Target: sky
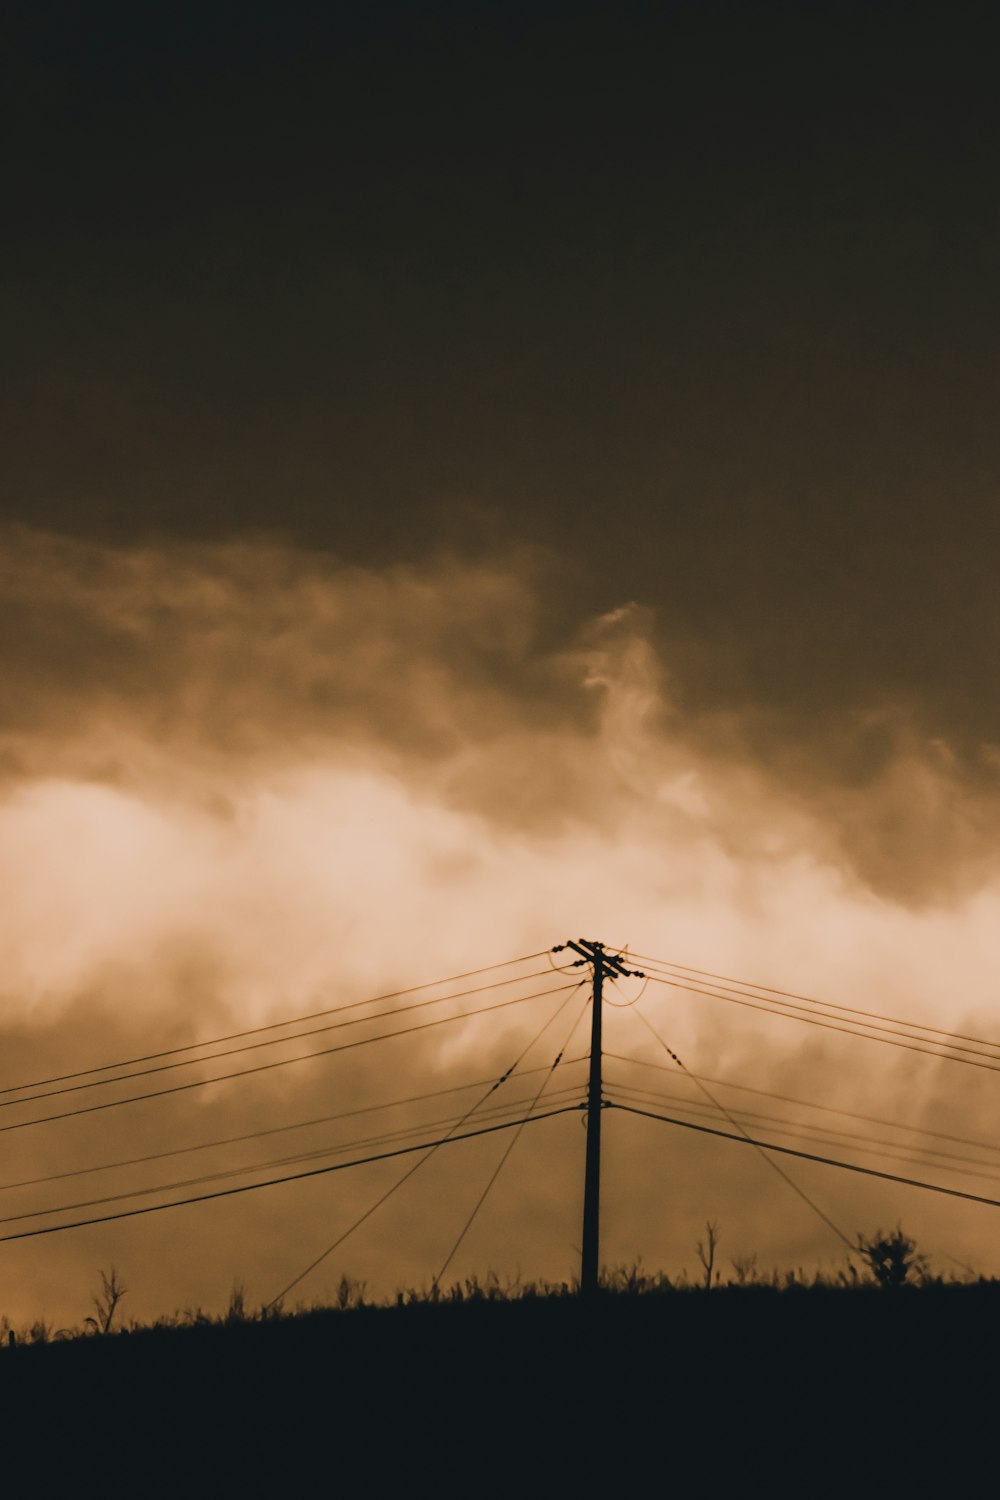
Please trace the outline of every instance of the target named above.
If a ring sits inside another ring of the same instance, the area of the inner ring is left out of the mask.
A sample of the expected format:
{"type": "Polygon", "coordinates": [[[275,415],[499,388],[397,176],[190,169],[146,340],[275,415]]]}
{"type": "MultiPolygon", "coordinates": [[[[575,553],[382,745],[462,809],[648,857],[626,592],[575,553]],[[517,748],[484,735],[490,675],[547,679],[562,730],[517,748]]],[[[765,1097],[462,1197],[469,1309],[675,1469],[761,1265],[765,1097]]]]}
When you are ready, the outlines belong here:
{"type": "MultiPolygon", "coordinates": [[[[449,5],[43,4],[6,7],[2,377],[0,814],[2,1087],[393,991],[586,936],[632,951],[990,1039],[996,1025],[1000,723],[997,705],[997,117],[984,11],[972,5],[449,5]]],[[[268,1299],[390,1182],[406,1161],[0,1247],[0,1313],[65,1323],[84,1316],[99,1266],[121,1266],[134,1315],[225,1301],[234,1278],[268,1299]]],[[[495,1076],[529,1043],[556,1002],[542,1001],[305,1067],[6,1134],[4,1183],[495,1076]]],[[[843,1265],[844,1244],[750,1151],[609,1113],[604,1259],[693,1272],[706,1218],[720,1222],[723,1258],[757,1254],[762,1265],[843,1265]]],[[[974,1071],[650,984],[639,1004],[691,1070],[977,1140],[991,1136],[992,1080],[974,1071]]],[[[583,1132],[569,1115],[527,1129],[451,1269],[571,1278],[578,1249],[583,1132]]],[[[322,1296],[346,1272],[381,1292],[429,1283],[503,1149],[494,1137],[443,1151],[300,1290],[322,1296]]],[[[902,1221],[941,1265],[997,1271],[991,1210],[801,1163],[785,1167],[849,1237],[902,1221]]],[[[627,1009],[607,1017],[608,1047],[668,1062],[627,1009]]],[[[13,1212],[95,1195],[51,1184],[3,1193],[13,1212]]],[[[573,1018],[575,994],[524,1064],[547,1063],[573,1018]]],[[[153,1183],[137,1169],[101,1192],[153,1183]]]]}

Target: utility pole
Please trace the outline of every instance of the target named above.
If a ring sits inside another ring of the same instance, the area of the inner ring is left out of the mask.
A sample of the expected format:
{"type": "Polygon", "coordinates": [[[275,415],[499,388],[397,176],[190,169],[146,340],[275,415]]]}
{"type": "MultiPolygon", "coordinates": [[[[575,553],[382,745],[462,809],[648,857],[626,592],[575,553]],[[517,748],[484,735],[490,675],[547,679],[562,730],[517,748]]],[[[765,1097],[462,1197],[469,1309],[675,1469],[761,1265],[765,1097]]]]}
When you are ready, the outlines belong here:
{"type": "Polygon", "coordinates": [[[557,952],[569,947],[582,956],[573,965],[589,964],[592,968],[592,1017],[590,1063],[586,1116],[587,1129],[580,1285],[581,1296],[592,1299],[598,1291],[600,1264],[599,1240],[600,1203],[601,1134],[602,1113],[605,1106],[602,1089],[602,1018],[604,977],[642,977],[638,972],[628,970],[617,957],[606,952],[603,944],[582,939],[569,941],[553,950],[557,952]]]}

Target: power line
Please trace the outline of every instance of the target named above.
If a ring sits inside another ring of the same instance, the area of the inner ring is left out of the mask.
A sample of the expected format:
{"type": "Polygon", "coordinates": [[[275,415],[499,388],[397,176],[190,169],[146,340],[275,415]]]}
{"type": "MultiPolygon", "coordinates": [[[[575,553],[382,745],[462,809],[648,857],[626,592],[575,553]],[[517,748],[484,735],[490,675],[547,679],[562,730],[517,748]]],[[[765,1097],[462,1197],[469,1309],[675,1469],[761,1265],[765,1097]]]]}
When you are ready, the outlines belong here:
{"type": "MultiPolygon", "coordinates": [[[[350,1236],[420,1169],[434,1154],[438,1146],[453,1138],[451,1130],[445,1137],[431,1145],[426,1154],[397,1180],[316,1257],[280,1292],[266,1306],[266,1311],[278,1303],[350,1236]]],[[[482,1097],[472,1105],[459,1122],[459,1127],[479,1109],[493,1093],[505,1083],[569,1002],[569,993],[560,1005],[522,1050],[513,1064],[496,1080],[482,1097]]],[[[568,987],[571,993],[579,989],[583,981],[568,987]]]]}
{"type": "Polygon", "coordinates": [[[106,1101],[33,1119],[0,1125],[0,1133],[102,1111],[120,1106],[179,1093],[221,1082],[269,1071],[303,1061],[309,1061],[462,1020],[522,1004],[535,999],[560,993],[577,986],[567,985],[543,990],[451,1016],[424,1022],[389,1033],[385,1033],[263,1064],[144,1093],[106,1101]]]}
{"type": "MultiPolygon", "coordinates": [[[[386,1102],[358,1107],[353,1109],[232,1136],[129,1158],[71,1169],[29,1179],[0,1183],[0,1192],[58,1181],[134,1165],[141,1165],[156,1161],[233,1144],[238,1144],[375,1112],[400,1108],[410,1104],[428,1101],[488,1084],[491,1079],[478,1079],[466,1083],[386,1102]]],[[[586,1056],[567,1060],[563,1066],[570,1067],[587,1061],[586,1056]]],[[[522,1070],[521,1077],[548,1070],[543,1067],[522,1070]]]]}
{"type": "Polygon", "coordinates": [[[651,974],[650,979],[655,983],[721,1000],[767,1014],[811,1025],[933,1057],[1000,1073],[1000,1061],[992,1062],[980,1056],[959,1056],[952,1052],[938,1050],[901,1039],[896,1035],[888,1036],[877,1035],[810,1014],[796,1014],[793,1010],[772,1008],[780,1002],[769,1004],[759,1003],[721,991],[697,988],[693,985],[651,974]]]}
{"type": "MultiPolygon", "coordinates": [[[[892,1027],[865,1020],[854,1021],[820,1008],[818,1001],[813,1009],[795,1003],[757,994],[747,989],[701,987],[678,975],[650,972],[650,980],[687,992],[730,1001],[739,1004],[757,1003],[749,1006],[768,1013],[819,1025],[869,1039],[904,1046],[909,1042],[923,1043],[932,1048],[948,1048],[947,1052],[933,1051],[931,1055],[949,1056],[953,1053],[966,1054],[969,1058],[985,1059],[988,1064],[1000,1062],[999,1058],[958,1042],[938,1042],[932,1037],[915,1035],[921,1029],[917,1024],[904,1021],[893,1022],[892,1027]]],[[[966,1061],[966,1056],[954,1056],[953,1061],[966,1061]]],[[[980,1047],[993,1047],[991,1043],[981,1042],[980,1047]]]]}
{"type": "MultiPolygon", "coordinates": [[[[250,1174],[280,1166],[292,1165],[349,1151],[387,1144],[420,1135],[435,1127],[449,1126],[453,1129],[465,1122],[471,1111],[461,1116],[451,1116],[423,1122],[419,1125],[388,1131],[338,1144],[319,1147],[285,1156],[202,1174],[191,1178],[121,1191],[71,1203],[0,1216],[0,1224],[4,1224],[70,1212],[103,1204],[150,1196],[250,1174]]],[[[529,1117],[535,1107],[535,1099],[523,1098],[484,1112],[483,1119],[517,1112],[527,1105],[529,1117]]],[[[558,1091],[553,1099],[581,1092],[578,1084],[558,1091]]]]}
{"type": "MultiPolygon", "coordinates": [[[[815,1144],[845,1147],[888,1160],[912,1162],[952,1173],[1000,1183],[994,1164],[954,1153],[944,1152],[896,1141],[881,1141],[846,1131],[826,1130],[822,1127],[806,1125],[779,1117],[745,1111],[727,1117],[742,1130],[748,1121],[752,1128],[769,1128],[782,1136],[815,1144]]],[[[629,1102],[679,1107],[684,1113],[719,1117],[721,1112],[709,1106],[670,1095],[611,1082],[609,1089],[629,1102]]]]}
{"type": "MultiPolygon", "coordinates": [[[[446,1257],[432,1284],[432,1292],[436,1290],[445,1272],[453,1259],[522,1134],[524,1126],[522,1122],[511,1138],[446,1257]]],[[[536,1107],[553,1074],[558,1067],[586,1010],[587,1000],[574,1020],[563,1045],[541,1082],[529,1108],[529,1117],[536,1107]]]]}
{"type": "MultiPolygon", "coordinates": [[[[856,1246],[840,1228],[779,1165],[768,1157],[762,1147],[752,1139],[743,1128],[714,1097],[705,1085],[698,1080],[693,1080],[720,1113],[739,1131],[746,1140],[754,1145],[762,1159],[834,1234],[846,1245],[851,1253],[856,1253],[856,1246]]],[[[639,1018],[676,1064],[686,1073],[686,1067],[639,1009],[635,1011],[639,1018]]]]}
{"type": "Polygon", "coordinates": [[[609,1107],[687,1129],[692,1130],[805,1160],[839,1168],[854,1173],[921,1189],[942,1195],[1000,1208],[1000,1199],[993,1198],[878,1170],[858,1164],[815,1154],[770,1142],[761,1142],[742,1134],[735,1135],[707,1125],[672,1118],[627,1105],[614,1104],[609,1107]]]}
{"type": "MultiPolygon", "coordinates": [[[[505,1130],[514,1131],[432,1284],[436,1289],[486,1201],[528,1123],[579,1110],[580,1084],[552,1090],[542,1109],[541,1099],[571,1042],[586,1005],[571,1026],[563,1047],[551,1065],[525,1070],[544,1075],[535,1094],[487,1107],[487,1101],[502,1087],[583,985],[583,979],[404,1026],[394,1030],[217,1075],[4,1125],[0,1132],[79,1116],[228,1081],[411,1034],[550,996],[562,1000],[512,1065],[463,1113],[380,1130],[376,1120],[360,1128],[377,1133],[302,1149],[288,1142],[283,1156],[205,1172],[201,1175],[0,1217],[0,1225],[76,1214],[84,1210],[132,1201],[132,1207],[0,1235],[1,1242],[66,1231],[221,1198],[420,1152],[412,1165],[273,1299],[268,1308],[284,1298],[421,1168],[442,1145],[505,1130]],[[291,1167],[302,1168],[258,1181],[233,1181],[291,1167]],[[155,1198],[175,1194],[168,1202],[135,1202],[155,1198]],[[225,1182],[209,1191],[185,1192],[225,1182]],[[478,1111],[476,1128],[465,1128],[478,1111]],[[349,1160],[328,1160],[359,1152],[349,1160]],[[427,1134],[448,1127],[428,1141],[427,1134]]],[[[968,1171],[962,1167],[990,1169],[992,1163],[920,1144],[872,1138],[868,1135],[744,1109],[732,1112],[704,1085],[708,1082],[910,1133],[995,1152],[1000,1147],[870,1117],[691,1073],[639,1008],[646,986],[629,1005],[684,1076],[697,1085],[708,1106],[624,1083],[609,1082],[607,1107],[751,1146],[853,1254],[857,1247],[773,1158],[772,1154],[795,1157],[969,1201],[1000,1207],[1000,1199],[904,1176],[757,1137],[759,1127],[790,1140],[804,1140],[806,1145],[842,1147],[896,1161],[913,1161],[939,1171],[999,1181],[988,1170],[968,1171]],[[702,1115],[701,1121],[655,1111],[659,1103],[675,1103],[681,1116],[702,1115]],[[714,1117],[725,1119],[736,1134],[715,1126],[714,1117]]],[[[6,1086],[0,1095],[24,1094],[19,1098],[0,1098],[0,1109],[202,1064],[339,1030],[403,1017],[430,1007],[551,977],[547,969],[515,975],[466,989],[284,1035],[269,1035],[300,1022],[368,1008],[404,996],[526,963],[542,955],[536,954],[364,1001],[358,1001],[198,1043],[168,1049],[124,1062],[105,1064],[30,1084],[6,1086]],[[268,1038],[200,1056],[180,1056],[267,1033],[268,1038]],[[157,1064],[128,1073],[119,1070],[144,1062],[157,1064]],[[66,1083],[41,1094],[24,1091],[66,1083]],[[114,1077],[93,1076],[119,1069],[114,1077]]],[[[972,1048],[999,1049],[998,1045],[958,1033],[810,998],[651,958],[646,983],[652,982],[893,1046],[998,1072],[1000,1059],[972,1048]]],[[[121,1161],[85,1167],[15,1183],[0,1184],[0,1189],[30,1186],[271,1136],[356,1116],[373,1114],[478,1088],[488,1079],[379,1104],[362,1106],[323,1117],[121,1161]]],[[[597,1016],[600,995],[598,971],[607,963],[607,976],[613,985],[612,966],[601,944],[569,944],[590,964],[596,959],[594,1001],[597,1016]]],[[[662,1066],[615,1054],[607,1055],[624,1063],[670,1072],[662,1066]]],[[[553,979],[563,973],[547,954],[553,979]]],[[[600,1032],[591,1052],[601,1055],[600,1032]]]]}
{"type": "MultiPolygon", "coordinates": [[[[990,1151],[1000,1151],[1000,1146],[980,1139],[961,1136],[865,1114],[753,1087],[730,1080],[695,1074],[685,1069],[688,1077],[753,1095],[837,1115],[862,1122],[928,1136],[937,1139],[990,1151]]],[[[605,1057],[676,1077],[674,1069],[644,1059],[606,1052],[605,1057]]]]}
{"type": "MultiPolygon", "coordinates": [[[[768,1013],[819,1025],[834,1022],[843,1024],[835,1025],[827,1024],[826,1029],[838,1030],[870,1040],[881,1041],[906,1047],[908,1042],[924,1043],[931,1048],[948,1048],[947,1052],[932,1051],[930,1055],[951,1057],[954,1062],[985,1058],[988,1063],[1000,1062],[999,1058],[958,1042],[937,1042],[934,1038],[917,1035],[918,1027],[913,1023],[899,1021],[892,1028],[870,1021],[850,1021],[843,1017],[818,1008],[810,1010],[804,1006],[756,994],[748,990],[706,988],[698,986],[675,975],[671,977],[653,972],[649,976],[650,980],[687,992],[744,1004],[754,1001],[759,1003],[749,1006],[768,1013]],[[953,1052],[967,1056],[952,1056],[953,1052]]],[[[993,1046],[984,1042],[981,1047],[993,1046]]]]}
{"type": "MultiPolygon", "coordinates": [[[[726,976],[715,974],[711,971],[696,970],[664,960],[643,958],[644,963],[668,972],[676,979],[683,976],[672,971],[681,970],[685,974],[696,974],[700,979],[713,979],[734,987],[736,993],[763,1000],[770,996],[781,997],[772,1003],[781,1005],[784,1000],[804,1002],[807,1007],[818,1007],[820,1013],[839,1011],[851,1016],[857,1016],[918,1032],[928,1032],[935,1036],[952,1039],[956,1042],[970,1042],[980,1047],[1000,1054],[1000,1044],[968,1034],[960,1033],[926,1024],[804,995],[726,976]]],[[[951,1050],[970,1050],[953,1046],[951,1050]]],[[[950,1041],[938,1045],[952,1046],[950,1041]]],[[[801,1006],[788,1006],[794,1011],[801,1006]]]]}
{"type": "MultiPolygon", "coordinates": [[[[254,1191],[289,1182],[302,1180],[423,1150],[513,1128],[520,1124],[519,1119],[484,1127],[458,1135],[449,1135],[434,1141],[404,1147],[342,1163],[338,1163],[269,1179],[259,1183],[247,1184],[171,1201],[94,1217],[66,1224],[47,1226],[0,1236],[0,1243],[60,1232],[147,1214],[254,1191]]],[[[577,1106],[563,1106],[529,1118],[530,1123],[577,1111],[577,1106]]]]}
{"type": "MultiPolygon", "coordinates": [[[[180,1052],[218,1045],[271,1030],[378,1003],[483,974],[545,956],[546,949],[538,952],[403,989],[362,1000],[327,1008],[198,1042],[181,1045],[110,1063],[98,1064],[88,1068],[19,1085],[8,1085],[0,1088],[0,1095],[67,1081],[90,1074],[151,1061],[180,1052]]],[[[470,990],[460,993],[465,994],[478,992],[470,990]]],[[[486,989],[495,987],[491,985],[482,987],[486,989]]]]}
{"type": "MultiPolygon", "coordinates": [[[[212,1062],[227,1057],[281,1045],[338,1030],[396,1017],[472,995],[493,991],[514,984],[520,984],[547,977],[545,970],[538,971],[443,996],[434,997],[371,1016],[356,1017],[284,1036],[246,1044],[204,1057],[182,1059],[83,1083],[77,1083],[35,1094],[23,1094],[21,1098],[0,1100],[0,1108],[10,1107],[152,1075],[212,1062]]],[[[372,1002],[358,1002],[364,1005],[372,1002]]]]}

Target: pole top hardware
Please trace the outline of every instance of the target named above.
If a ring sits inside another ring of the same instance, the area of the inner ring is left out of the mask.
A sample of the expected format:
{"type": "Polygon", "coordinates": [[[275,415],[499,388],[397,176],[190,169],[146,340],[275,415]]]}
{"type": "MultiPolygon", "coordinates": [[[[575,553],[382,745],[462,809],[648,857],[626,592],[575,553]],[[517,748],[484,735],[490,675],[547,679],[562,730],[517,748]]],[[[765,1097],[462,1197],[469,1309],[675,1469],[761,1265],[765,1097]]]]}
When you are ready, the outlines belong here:
{"type": "Polygon", "coordinates": [[[581,955],[583,961],[600,964],[607,973],[623,977],[646,977],[641,971],[627,969],[618,957],[608,953],[602,943],[581,938],[577,941],[570,939],[559,948],[570,948],[581,955]]]}

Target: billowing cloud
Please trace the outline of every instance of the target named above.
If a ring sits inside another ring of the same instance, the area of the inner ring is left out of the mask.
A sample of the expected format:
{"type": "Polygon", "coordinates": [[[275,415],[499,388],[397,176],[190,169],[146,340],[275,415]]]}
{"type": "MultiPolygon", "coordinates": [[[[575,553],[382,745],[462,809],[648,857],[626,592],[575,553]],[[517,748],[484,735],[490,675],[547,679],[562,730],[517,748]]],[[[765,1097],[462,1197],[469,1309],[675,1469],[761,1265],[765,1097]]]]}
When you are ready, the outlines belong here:
{"type": "MultiPolygon", "coordinates": [[[[691,709],[684,675],[707,648],[681,640],[673,657],[654,618],[637,602],[554,629],[552,560],[537,550],[365,570],[270,539],[113,549],[22,529],[4,535],[0,564],[6,642],[0,816],[0,1009],[7,1083],[44,1077],[405,987],[587,933],[638,951],[934,1024],[993,1034],[998,887],[992,850],[997,808],[981,782],[971,786],[944,742],[924,743],[901,712],[858,723],[892,744],[871,775],[844,777],[830,761],[754,752],[761,728],[735,709],[691,709]]],[[[79,1316],[95,1263],[126,1261],[138,1312],[224,1295],[231,1275],[245,1275],[255,1298],[269,1295],[398,1169],[391,1163],[307,1186],[1,1247],[11,1312],[79,1316]]],[[[92,1162],[218,1137],[494,1074],[544,1019],[529,1007],[333,1060],[78,1120],[6,1133],[5,1183],[92,1162]]],[[[982,1134],[992,1078],[946,1064],[651,984],[642,1004],[692,1070],[851,1109],[982,1134]]],[[[731,1246],[769,1261],[839,1257],[842,1249],[749,1151],[614,1116],[609,1130],[607,1258],[688,1264],[702,1218],[722,1219],[731,1246]]],[[[579,1180],[579,1129],[573,1119],[533,1127],[510,1169],[502,1215],[486,1218],[455,1267],[572,1275],[579,1180]]],[[[426,1195],[401,1196],[324,1275],[347,1267],[380,1289],[429,1278],[496,1148],[487,1140],[429,1164],[426,1195]]],[[[959,1209],[796,1163],[811,1192],[847,1230],[903,1216],[943,1254],[987,1263],[987,1210],[959,1209]]],[[[608,1017],[609,1049],[667,1061],[627,1009],[608,1017]]],[[[85,1179],[16,1191],[19,1209],[86,1198],[85,1179]]],[[[573,1020],[572,1005],[533,1059],[541,1063],[573,1020]]]]}

